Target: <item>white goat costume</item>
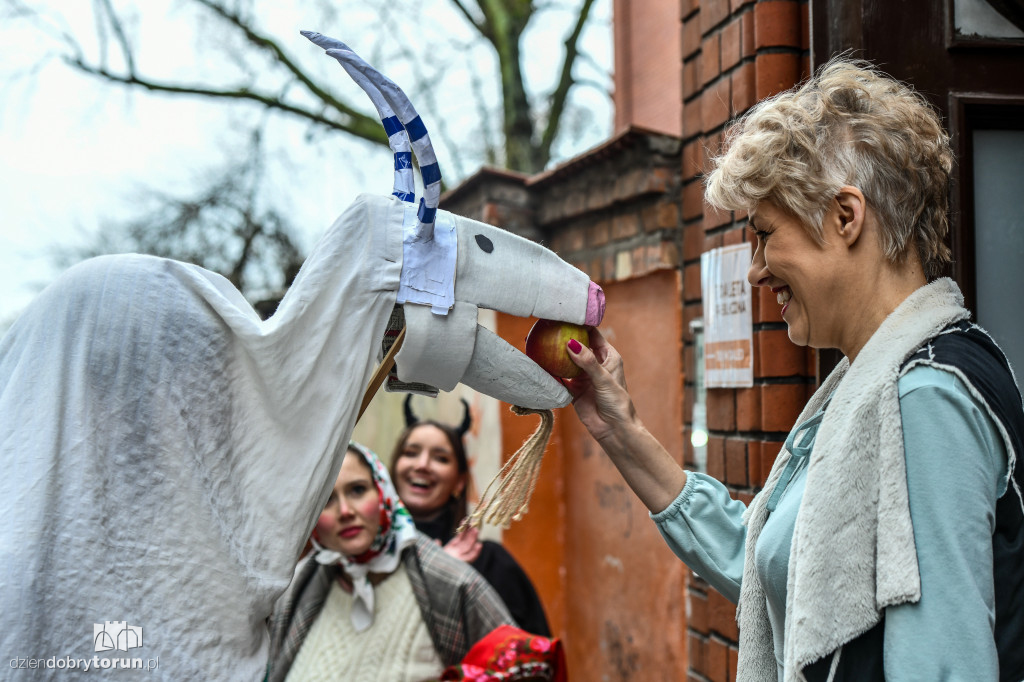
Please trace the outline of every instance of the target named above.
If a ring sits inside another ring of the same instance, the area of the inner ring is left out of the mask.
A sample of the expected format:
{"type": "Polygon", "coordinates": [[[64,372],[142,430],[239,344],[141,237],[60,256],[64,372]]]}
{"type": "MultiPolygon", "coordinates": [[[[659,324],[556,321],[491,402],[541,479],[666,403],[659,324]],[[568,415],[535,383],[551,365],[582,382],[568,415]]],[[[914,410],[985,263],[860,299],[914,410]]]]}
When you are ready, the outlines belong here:
{"type": "MultiPolygon", "coordinates": [[[[394,197],[363,196],[325,233],[272,318],[263,322],[228,280],[193,265],[139,255],[100,257],[74,267],[43,292],[0,343],[0,610],[7,622],[0,632],[0,648],[7,658],[139,658],[159,665],[146,679],[193,680],[259,680],[265,672],[268,639],[265,621],[290,579],[299,553],[335,481],[365,387],[380,355],[380,343],[400,289],[408,280],[402,264],[409,240],[423,239],[423,213],[394,197]],[[111,621],[142,628],[141,648],[97,652],[94,627],[111,621]]],[[[568,404],[568,392],[532,362],[476,323],[476,306],[588,324],[600,322],[604,298],[585,275],[539,245],[486,225],[437,211],[437,227],[458,236],[452,309],[439,316],[424,305],[405,304],[408,340],[398,358],[399,378],[448,388],[461,381],[501,399],[539,409],[568,404]]],[[[62,669],[35,670],[34,679],[64,676],[62,669]]]]}

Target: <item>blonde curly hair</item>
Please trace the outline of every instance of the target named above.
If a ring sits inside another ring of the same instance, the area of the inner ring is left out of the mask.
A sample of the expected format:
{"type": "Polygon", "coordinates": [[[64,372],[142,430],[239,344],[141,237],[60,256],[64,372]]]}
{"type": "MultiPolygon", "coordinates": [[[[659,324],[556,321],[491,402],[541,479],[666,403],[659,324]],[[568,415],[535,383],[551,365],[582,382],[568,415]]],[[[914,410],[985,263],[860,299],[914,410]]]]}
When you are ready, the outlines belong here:
{"type": "Polygon", "coordinates": [[[881,223],[881,246],[890,263],[904,262],[912,245],[916,248],[927,279],[935,279],[952,259],[948,246],[947,191],[953,160],[948,137],[935,111],[922,96],[865,61],[842,56],[829,60],[804,84],[758,103],[727,130],[725,152],[713,159],[714,169],[706,178],[705,201],[721,210],[752,210],[760,201],[768,201],[797,218],[819,242],[823,240],[822,224],[828,205],[842,186],[851,185],[860,189],[881,223]]]}

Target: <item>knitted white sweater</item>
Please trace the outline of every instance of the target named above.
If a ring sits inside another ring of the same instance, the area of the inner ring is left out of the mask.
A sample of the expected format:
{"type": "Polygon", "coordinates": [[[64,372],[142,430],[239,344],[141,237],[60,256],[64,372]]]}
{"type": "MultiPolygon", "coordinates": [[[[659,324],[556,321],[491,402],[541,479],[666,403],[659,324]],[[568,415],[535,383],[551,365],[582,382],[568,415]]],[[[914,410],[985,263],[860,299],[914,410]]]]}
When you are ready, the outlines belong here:
{"type": "Polygon", "coordinates": [[[373,625],[361,633],[353,629],[350,614],[354,598],[337,584],[333,585],[319,615],[310,630],[287,677],[287,682],[418,682],[437,679],[444,667],[434,647],[423,619],[404,566],[400,564],[398,569],[375,587],[375,612],[373,625]]]}

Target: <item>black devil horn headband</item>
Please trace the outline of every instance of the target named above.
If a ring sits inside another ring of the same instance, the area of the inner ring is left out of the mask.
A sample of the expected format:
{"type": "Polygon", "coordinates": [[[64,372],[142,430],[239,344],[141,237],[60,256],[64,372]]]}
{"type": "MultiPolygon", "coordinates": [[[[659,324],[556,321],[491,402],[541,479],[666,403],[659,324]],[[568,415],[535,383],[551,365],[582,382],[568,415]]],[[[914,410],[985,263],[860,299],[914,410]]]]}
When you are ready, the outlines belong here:
{"type": "MultiPolygon", "coordinates": [[[[460,398],[464,408],[464,414],[463,419],[460,425],[453,427],[460,438],[464,437],[471,427],[472,423],[472,417],[468,401],[464,398],[460,398]]],[[[408,393],[405,398],[403,408],[406,427],[410,427],[422,421],[412,410],[412,394],[408,393]]]]}

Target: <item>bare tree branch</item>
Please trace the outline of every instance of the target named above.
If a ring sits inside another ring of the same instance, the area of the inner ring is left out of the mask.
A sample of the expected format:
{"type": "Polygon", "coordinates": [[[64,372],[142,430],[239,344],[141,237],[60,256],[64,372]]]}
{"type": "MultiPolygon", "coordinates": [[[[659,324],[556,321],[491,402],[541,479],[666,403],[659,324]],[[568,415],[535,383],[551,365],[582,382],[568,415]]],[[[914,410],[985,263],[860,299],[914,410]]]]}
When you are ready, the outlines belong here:
{"type": "Polygon", "coordinates": [[[551,103],[547,119],[548,123],[542,135],[540,146],[542,155],[545,160],[549,159],[552,145],[554,140],[557,135],[561,118],[569,92],[574,82],[572,72],[578,52],[577,46],[580,36],[588,18],[594,0],[583,0],[574,28],[565,41],[565,54],[558,83],[550,99],[551,103]]]}
{"type": "MultiPolygon", "coordinates": [[[[579,51],[577,55],[577,59],[589,65],[595,70],[600,72],[605,76],[606,82],[611,83],[614,77],[613,73],[608,70],[596,61],[592,55],[584,51],[579,51]]],[[[605,87],[606,91],[609,88],[605,87]]],[[[577,81],[578,84],[581,81],[577,81]]]]}
{"type": "MultiPolygon", "coordinates": [[[[0,14],[0,18],[11,21],[24,21],[35,27],[41,35],[56,37],[59,42],[78,55],[82,54],[80,45],[71,33],[63,26],[58,26],[51,17],[47,16],[36,7],[27,4],[21,0],[0,0],[0,5],[5,11],[0,14]]],[[[48,53],[43,60],[53,58],[48,53]]]]}
{"type": "Polygon", "coordinates": [[[0,13],[0,18],[11,19],[22,19],[38,14],[35,10],[19,0],[6,0],[2,6],[8,11],[0,13]]]}
{"type": "Polygon", "coordinates": [[[534,125],[531,106],[526,91],[521,62],[520,45],[522,34],[533,15],[532,0],[477,0],[488,29],[487,37],[495,49],[498,59],[502,95],[503,131],[505,139],[505,165],[512,169],[527,172],[534,172],[542,169],[546,159],[541,158],[538,147],[534,143],[534,125]]]}
{"type": "Polygon", "coordinates": [[[601,82],[593,79],[585,78],[576,78],[574,81],[574,86],[579,87],[589,87],[606,96],[611,96],[612,92],[607,82],[601,82]]]}
{"type": "MultiPolygon", "coordinates": [[[[436,115],[438,111],[437,94],[440,90],[437,86],[443,73],[438,73],[428,79],[422,68],[423,60],[418,58],[404,41],[399,41],[399,53],[412,68],[414,80],[413,87],[408,91],[416,93],[416,99],[422,99],[426,104],[425,110],[435,114],[429,122],[430,129],[436,131],[436,138],[442,144],[455,168],[455,177],[462,177],[465,172],[458,144],[450,134],[446,119],[442,116],[436,115]]],[[[399,33],[393,13],[385,12],[383,20],[393,36],[399,33]]],[[[424,110],[415,102],[416,109],[422,114],[424,110]]]]}
{"type": "Polygon", "coordinates": [[[469,10],[463,3],[461,0],[450,0],[453,5],[464,15],[469,23],[482,35],[490,40],[489,31],[488,27],[485,22],[480,22],[469,10]]]}
{"type": "Polygon", "coordinates": [[[120,19],[116,13],[109,0],[97,0],[97,3],[102,13],[106,18],[110,25],[116,41],[120,46],[123,55],[126,62],[126,67],[129,74],[135,74],[135,67],[133,51],[120,19]]]}
{"type": "Polygon", "coordinates": [[[237,29],[245,38],[251,44],[269,52],[275,62],[281,65],[311,92],[320,101],[346,115],[355,117],[364,116],[357,111],[334,97],[310,78],[305,70],[299,67],[277,43],[267,36],[256,32],[250,24],[242,19],[240,15],[230,11],[218,3],[207,0],[193,0],[208,8],[237,29]]]}
{"type": "Polygon", "coordinates": [[[470,70],[471,88],[475,95],[475,100],[482,133],[482,139],[484,147],[483,151],[485,160],[490,165],[496,165],[500,163],[498,156],[499,145],[494,139],[491,128],[488,123],[492,117],[491,113],[486,108],[486,99],[483,93],[484,87],[481,79],[475,70],[470,70]]]}
{"type": "Polygon", "coordinates": [[[192,196],[180,197],[145,188],[136,192],[137,200],[149,208],[131,220],[108,223],[92,247],[67,249],[59,248],[54,252],[58,262],[68,265],[87,257],[128,250],[193,263],[224,275],[244,294],[253,298],[270,290],[279,291],[297,270],[302,259],[296,243],[294,229],[278,210],[264,205],[260,198],[264,161],[261,130],[252,130],[247,154],[215,171],[198,193],[192,196]]]}
{"type": "Polygon", "coordinates": [[[211,88],[198,85],[180,85],[169,83],[163,83],[129,74],[125,75],[114,73],[104,68],[91,65],[75,58],[65,58],[66,63],[81,72],[101,78],[108,81],[134,87],[140,87],[150,91],[178,95],[191,95],[228,100],[232,99],[256,102],[270,109],[277,110],[340,132],[345,132],[365,140],[386,145],[387,137],[377,119],[355,112],[340,112],[347,120],[334,120],[320,113],[306,109],[273,96],[251,91],[244,88],[233,90],[211,88]]]}
{"type": "Polygon", "coordinates": [[[176,95],[189,95],[228,100],[244,100],[257,103],[267,108],[294,116],[339,132],[345,132],[371,142],[386,145],[388,140],[377,118],[365,114],[336,98],[312,79],[273,39],[258,32],[237,13],[231,11],[223,4],[209,0],[193,0],[198,4],[208,9],[240,34],[248,43],[270,54],[273,63],[287,72],[323,105],[324,109],[319,111],[288,101],[283,96],[251,90],[248,86],[214,86],[163,82],[141,75],[136,70],[132,48],[122,21],[108,0],[96,0],[99,7],[98,18],[102,25],[109,25],[122,52],[127,65],[125,73],[119,73],[107,67],[105,57],[96,65],[87,60],[72,37],[67,44],[75,46],[75,56],[64,57],[67,64],[83,73],[126,86],[142,88],[150,91],[176,95]],[[324,112],[332,110],[339,115],[335,119],[324,112]]]}

